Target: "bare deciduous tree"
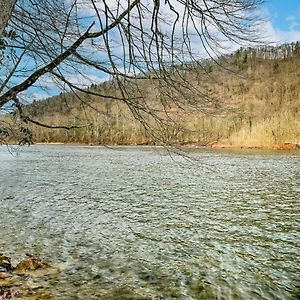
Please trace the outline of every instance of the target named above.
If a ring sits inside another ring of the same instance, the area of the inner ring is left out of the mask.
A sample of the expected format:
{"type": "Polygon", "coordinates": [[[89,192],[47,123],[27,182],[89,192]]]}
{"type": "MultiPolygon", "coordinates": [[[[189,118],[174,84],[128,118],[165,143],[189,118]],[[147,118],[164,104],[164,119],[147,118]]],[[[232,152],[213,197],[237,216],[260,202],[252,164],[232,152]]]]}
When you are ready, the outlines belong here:
{"type": "Polygon", "coordinates": [[[2,34],[12,13],[13,8],[15,4],[16,0],[0,0],[0,34],[2,34]]]}
{"type": "MultiPolygon", "coordinates": [[[[126,104],[136,119],[148,130],[152,119],[163,129],[171,120],[168,108],[173,107],[183,110],[200,110],[212,114],[219,105],[218,101],[208,95],[204,87],[200,84],[208,75],[203,58],[209,57],[215,60],[233,45],[246,45],[257,42],[256,30],[259,21],[256,12],[262,0],[204,0],[192,1],[170,0],[81,0],[18,0],[9,18],[9,22],[1,39],[0,62],[1,67],[0,84],[0,109],[14,109],[14,118],[16,125],[30,122],[40,126],[59,127],[40,123],[27,113],[23,106],[33,88],[46,89],[59,93],[66,90],[75,94],[80,102],[85,103],[83,93],[89,93],[100,99],[112,99],[126,104]],[[82,81],[92,83],[93,78],[109,79],[113,87],[106,93],[85,88],[82,81]],[[149,102],[139,84],[146,81],[152,85],[157,103],[149,102]]],[[[7,137],[11,134],[4,123],[0,124],[0,134],[7,137]]],[[[24,124],[16,126],[26,135],[24,142],[31,137],[24,124]]],[[[7,1],[6,12],[10,11],[13,6],[13,1],[7,1]]],[[[65,124],[64,128],[69,129],[75,127],[65,124]]],[[[4,17],[0,30],[7,21],[4,17]]]]}

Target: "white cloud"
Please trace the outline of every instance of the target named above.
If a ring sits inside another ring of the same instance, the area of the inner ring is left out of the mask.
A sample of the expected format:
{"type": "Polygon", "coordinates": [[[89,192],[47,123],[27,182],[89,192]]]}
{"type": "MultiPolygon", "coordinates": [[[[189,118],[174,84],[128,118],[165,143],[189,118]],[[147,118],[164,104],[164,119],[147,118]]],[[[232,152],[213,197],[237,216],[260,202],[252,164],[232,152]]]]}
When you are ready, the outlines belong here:
{"type": "MultiPolygon", "coordinates": [[[[77,72],[79,73],[67,74],[63,74],[64,78],[72,84],[80,88],[85,88],[89,87],[92,83],[95,84],[99,84],[105,81],[109,80],[109,77],[101,75],[102,76],[98,76],[94,74],[86,74],[81,73],[77,72]]],[[[64,88],[64,86],[63,81],[60,80],[52,76],[47,76],[45,75],[36,82],[38,83],[34,86],[37,88],[48,90],[54,89],[57,88],[63,88],[68,89],[68,87],[66,83],[64,88]]]]}
{"type": "Polygon", "coordinates": [[[293,42],[300,41],[300,30],[292,30],[288,31],[276,30],[277,35],[281,42],[293,42]]]}
{"type": "MultiPolygon", "coordinates": [[[[270,20],[259,24],[261,25],[252,28],[259,35],[263,34],[263,41],[276,44],[300,40],[300,11],[288,17],[285,21],[289,22],[289,30],[282,30],[275,27],[270,20]]],[[[109,79],[102,74],[97,75],[95,71],[92,74],[92,67],[89,71],[85,69],[82,73],[67,73],[67,68],[65,71],[65,76],[67,80],[81,88],[85,88],[92,84],[99,84],[109,79]]],[[[60,84],[61,90],[68,89],[62,82],[59,83],[49,76],[43,76],[37,83],[40,89],[31,93],[31,98],[36,99],[46,98],[54,92],[60,84]]],[[[203,57],[208,56],[203,47],[203,41],[200,40],[196,28],[200,26],[198,22],[194,27],[190,21],[186,23],[190,35],[189,40],[192,50],[196,56],[203,57]]],[[[160,22],[160,30],[164,33],[170,35],[173,29],[173,24],[177,15],[173,13],[166,4],[162,4],[161,18],[166,22],[160,22]]],[[[90,54],[90,58],[97,58],[100,64],[107,60],[107,54],[103,45],[103,41],[100,39],[98,47],[93,49],[93,44],[85,44],[81,51],[90,54]]],[[[219,34],[217,30],[209,24],[208,29],[213,36],[220,40],[221,44],[220,51],[227,52],[234,51],[240,46],[232,42],[219,34]]],[[[122,64],[123,50],[121,40],[116,29],[111,32],[110,38],[114,43],[112,48],[113,54],[117,57],[116,62],[122,64]]],[[[80,13],[84,16],[89,15],[96,20],[95,11],[89,2],[84,1],[80,8],[80,13]]],[[[144,29],[150,31],[151,23],[151,11],[153,2],[149,1],[149,5],[144,13],[143,23],[144,29]]],[[[127,0],[120,0],[119,2],[124,7],[117,10],[116,0],[108,0],[111,8],[115,15],[119,15],[124,9],[128,3],[127,0]]],[[[182,22],[184,14],[184,2],[176,1],[172,1],[174,7],[179,14],[182,22]]],[[[175,29],[175,37],[180,40],[177,45],[180,49],[183,37],[181,23],[179,22],[175,29]]],[[[118,65],[119,71],[129,75],[133,74],[131,69],[129,69],[126,64],[118,65]]],[[[97,1],[97,7],[100,11],[100,15],[104,14],[103,1],[97,1]]],[[[270,15],[268,11],[260,11],[262,16],[270,19],[270,15]]],[[[133,18],[132,23],[136,22],[135,26],[139,26],[139,22],[133,18]]],[[[136,43],[140,47],[141,41],[137,40],[136,43]]],[[[87,21],[83,19],[82,24],[86,25],[87,21]]],[[[128,52],[125,48],[125,56],[128,56],[128,52]]],[[[25,98],[29,94],[24,94],[25,98]]],[[[137,38],[140,35],[136,34],[137,38]]],[[[133,13],[137,13],[135,10],[133,13]]]]}
{"type": "Polygon", "coordinates": [[[280,21],[277,12],[272,12],[265,8],[261,10],[261,16],[267,20],[263,25],[261,29],[264,33],[265,39],[268,42],[278,44],[295,42],[300,40],[300,7],[297,9],[295,9],[294,14],[284,18],[287,23],[287,29],[282,29],[276,26],[276,22],[280,21]]]}
{"type": "MultiPolygon", "coordinates": [[[[50,76],[45,75],[37,81],[35,85],[31,87],[27,90],[19,94],[19,98],[23,104],[27,104],[40,100],[45,99],[58,94],[61,92],[70,91],[69,85],[64,85],[62,81],[57,80],[50,76]]],[[[86,75],[78,73],[79,74],[65,75],[65,77],[69,82],[78,87],[84,89],[88,87],[92,84],[99,84],[110,79],[106,76],[107,77],[100,77],[96,75],[86,75]]]]}
{"type": "Polygon", "coordinates": [[[81,88],[85,88],[89,86],[93,83],[94,84],[99,84],[104,82],[105,81],[109,80],[109,77],[100,77],[96,75],[88,74],[90,75],[84,74],[75,74],[71,75],[66,75],[65,77],[68,81],[77,86],[81,88]]]}
{"type": "Polygon", "coordinates": [[[289,43],[293,42],[300,41],[300,28],[299,30],[295,29],[287,30],[282,30],[278,28],[274,27],[270,21],[269,21],[264,24],[264,25],[263,29],[265,33],[265,37],[267,42],[279,44],[284,43],[289,43]]]}
{"type": "Polygon", "coordinates": [[[33,102],[34,101],[36,101],[48,98],[52,96],[50,93],[36,88],[35,87],[33,92],[33,88],[31,88],[26,91],[22,92],[19,94],[19,98],[23,104],[29,104],[33,102]]]}

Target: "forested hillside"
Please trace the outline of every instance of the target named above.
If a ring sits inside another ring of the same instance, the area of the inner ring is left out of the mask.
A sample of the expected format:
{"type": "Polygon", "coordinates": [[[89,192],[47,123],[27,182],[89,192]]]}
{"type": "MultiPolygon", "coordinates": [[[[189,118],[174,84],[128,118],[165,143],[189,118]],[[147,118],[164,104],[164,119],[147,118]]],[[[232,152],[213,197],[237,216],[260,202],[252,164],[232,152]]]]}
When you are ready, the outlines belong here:
{"type": "MultiPolygon", "coordinates": [[[[82,128],[69,130],[61,129],[49,129],[38,126],[30,125],[35,142],[87,143],[96,144],[158,144],[162,143],[187,145],[212,145],[240,147],[257,147],[272,148],[280,147],[286,143],[298,143],[300,139],[300,52],[299,42],[275,47],[264,47],[260,49],[241,49],[224,59],[223,67],[209,61],[203,62],[203,80],[194,74],[194,70],[187,65],[181,68],[189,80],[198,81],[206,97],[214,98],[217,109],[211,111],[198,109],[187,111],[182,107],[167,105],[164,110],[168,117],[168,126],[162,126],[150,120],[139,119],[120,101],[97,97],[93,96],[93,91],[100,91],[105,95],[106,91],[115,88],[113,81],[89,87],[90,94],[80,93],[76,95],[68,93],[31,104],[26,110],[40,122],[55,125],[82,125],[82,128]],[[150,128],[145,122],[149,122],[150,128]]],[[[140,80],[139,87],[145,93],[147,104],[152,108],[156,106],[155,100],[158,92],[154,82],[147,80],[140,80]]]]}

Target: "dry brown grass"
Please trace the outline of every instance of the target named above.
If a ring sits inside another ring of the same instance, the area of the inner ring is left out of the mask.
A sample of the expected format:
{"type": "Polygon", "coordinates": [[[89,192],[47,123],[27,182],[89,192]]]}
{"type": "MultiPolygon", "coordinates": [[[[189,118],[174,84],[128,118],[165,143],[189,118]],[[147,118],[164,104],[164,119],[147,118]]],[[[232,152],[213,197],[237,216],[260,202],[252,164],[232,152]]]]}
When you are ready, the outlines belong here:
{"type": "MultiPolygon", "coordinates": [[[[201,145],[208,145],[214,143],[223,143],[238,147],[253,147],[274,148],[274,146],[290,142],[300,142],[300,56],[281,60],[257,60],[249,62],[242,70],[239,76],[218,68],[211,73],[216,81],[203,83],[208,91],[222,100],[226,109],[219,115],[213,116],[198,112],[183,114],[183,110],[173,107],[168,107],[168,115],[174,122],[169,123],[169,127],[159,127],[152,119],[147,120],[153,128],[147,130],[138,122],[132,116],[124,104],[118,104],[114,102],[100,102],[90,99],[90,103],[97,107],[98,111],[74,105],[71,111],[62,113],[62,108],[49,107],[46,114],[36,114],[39,121],[51,124],[77,124],[94,123],[86,128],[67,131],[63,130],[50,130],[40,127],[32,126],[35,142],[70,142],[104,144],[134,144],[171,143],[182,144],[195,143],[201,145]]],[[[154,105],[157,91],[153,90],[147,82],[142,82],[141,87],[148,96],[149,106],[154,105]]],[[[194,79],[191,72],[189,81],[194,79]]]]}

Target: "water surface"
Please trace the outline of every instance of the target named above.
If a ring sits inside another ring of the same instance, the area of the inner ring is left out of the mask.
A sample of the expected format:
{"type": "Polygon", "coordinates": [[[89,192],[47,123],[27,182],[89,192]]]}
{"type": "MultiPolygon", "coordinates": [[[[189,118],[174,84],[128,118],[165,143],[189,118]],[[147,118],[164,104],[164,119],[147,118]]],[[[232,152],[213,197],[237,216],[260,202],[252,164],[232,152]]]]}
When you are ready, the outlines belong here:
{"type": "Polygon", "coordinates": [[[27,252],[53,263],[59,263],[62,267],[58,274],[42,278],[44,287],[54,299],[285,299],[300,299],[300,153],[244,152],[210,151],[206,150],[190,152],[194,163],[188,163],[184,158],[175,157],[176,163],[161,150],[155,150],[145,147],[122,147],[111,149],[102,147],[58,146],[40,146],[23,147],[18,155],[11,155],[4,146],[0,148],[0,250],[17,261],[27,252]]]}

